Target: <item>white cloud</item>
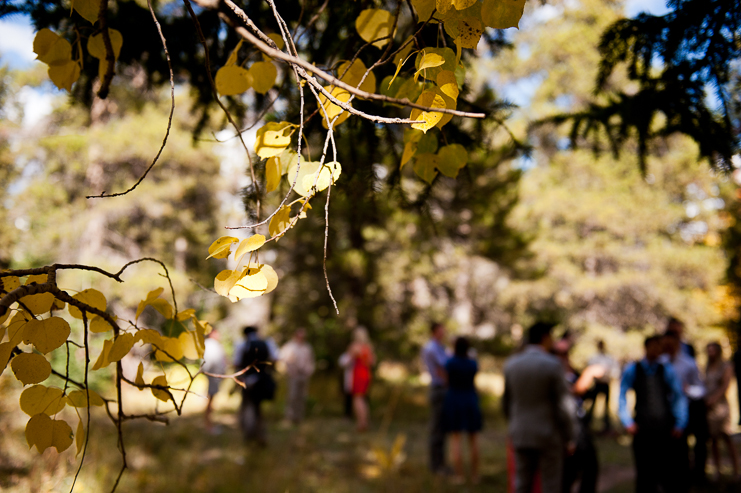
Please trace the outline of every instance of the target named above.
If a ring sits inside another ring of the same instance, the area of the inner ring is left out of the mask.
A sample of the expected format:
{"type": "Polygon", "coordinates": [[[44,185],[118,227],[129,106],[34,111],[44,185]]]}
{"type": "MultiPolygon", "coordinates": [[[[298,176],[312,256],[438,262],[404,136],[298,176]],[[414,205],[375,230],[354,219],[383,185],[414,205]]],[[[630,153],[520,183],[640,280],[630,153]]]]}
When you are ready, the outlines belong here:
{"type": "Polygon", "coordinates": [[[7,63],[14,68],[22,68],[32,63],[36,56],[33,52],[33,47],[34,31],[27,18],[18,16],[13,16],[12,18],[0,20],[0,55],[5,63],[7,63]]]}

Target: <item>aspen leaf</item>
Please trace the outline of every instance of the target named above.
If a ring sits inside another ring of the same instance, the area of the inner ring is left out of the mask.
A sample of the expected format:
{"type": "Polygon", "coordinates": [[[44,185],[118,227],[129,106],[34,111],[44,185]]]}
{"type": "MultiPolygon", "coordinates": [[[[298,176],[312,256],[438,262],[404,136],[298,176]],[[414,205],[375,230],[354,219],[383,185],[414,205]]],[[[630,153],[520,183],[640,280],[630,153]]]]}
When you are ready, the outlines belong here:
{"type": "Polygon", "coordinates": [[[53,303],[52,306],[51,310],[58,310],[56,311],[62,310],[66,307],[66,303],[60,300],[55,298],[53,303]]]}
{"type": "MultiPolygon", "coordinates": [[[[322,123],[324,128],[328,128],[327,119],[331,122],[339,115],[339,117],[334,123],[334,127],[342,123],[350,116],[349,112],[345,111],[342,107],[331,102],[330,99],[323,94],[319,94],[317,105],[322,115],[322,123]]],[[[347,103],[350,99],[351,95],[348,91],[338,87],[334,87],[329,93],[337,100],[343,103],[347,103]]]]}
{"type": "Polygon", "coordinates": [[[229,292],[229,299],[233,302],[235,302],[245,298],[250,298],[259,296],[265,293],[268,283],[266,276],[257,268],[250,267],[246,270],[244,275],[229,292]]]}
{"type": "Polygon", "coordinates": [[[420,74],[426,69],[431,68],[438,67],[445,64],[445,59],[440,55],[436,53],[424,53],[420,61],[418,69],[414,75],[414,81],[416,82],[420,74]]]}
{"type": "Polygon", "coordinates": [[[1,376],[5,369],[6,368],[13,350],[16,346],[9,342],[0,343],[0,374],[1,376]]]}
{"type": "MultiPolygon", "coordinates": [[[[448,95],[444,93],[438,88],[434,88],[435,92],[445,101],[446,108],[451,109],[457,109],[457,100],[448,96],[448,95]]],[[[436,128],[442,129],[441,128],[452,120],[453,115],[449,114],[444,114],[440,121],[436,124],[436,128]]]]}
{"type": "Polygon", "coordinates": [[[381,48],[387,44],[390,40],[394,23],[394,18],[390,11],[379,9],[367,9],[362,11],[355,21],[355,26],[362,39],[367,42],[372,42],[373,46],[381,48]]]}
{"type": "Polygon", "coordinates": [[[195,337],[196,349],[200,358],[202,358],[205,351],[205,337],[207,328],[209,332],[213,329],[211,327],[207,322],[204,324],[200,323],[197,319],[194,319],[194,323],[195,331],[194,335],[195,337]]]}
{"type": "Polygon", "coordinates": [[[228,296],[229,291],[242,276],[242,270],[223,270],[215,277],[214,284],[214,288],[217,293],[222,296],[228,296]]]}
{"type": "MultiPolygon", "coordinates": [[[[151,390],[153,395],[158,399],[164,402],[166,402],[172,398],[168,390],[153,388],[151,390]]],[[[156,377],[152,380],[151,385],[167,387],[167,379],[165,375],[160,376],[156,377]]]]}
{"type": "Polygon", "coordinates": [[[65,407],[67,400],[62,389],[55,387],[48,387],[41,385],[35,385],[24,390],[21,394],[19,402],[21,410],[29,416],[33,416],[40,413],[44,413],[51,416],[58,413],[65,407]]]}
{"type": "Polygon", "coordinates": [[[98,18],[100,7],[100,0],[74,0],[73,6],[76,11],[84,18],[93,24],[98,20],[98,18]]]}
{"type": "Polygon", "coordinates": [[[451,144],[440,149],[437,155],[437,169],[444,175],[452,178],[456,178],[460,169],[467,163],[468,158],[468,154],[465,148],[459,144],[451,144]]]}
{"type": "Polygon", "coordinates": [[[141,361],[138,366],[137,373],[134,381],[135,383],[138,387],[140,391],[143,390],[145,383],[143,377],[143,364],[141,361]]]}
{"type": "Polygon", "coordinates": [[[181,311],[177,313],[176,319],[177,321],[182,322],[190,318],[195,316],[196,311],[192,308],[181,311]]]}
{"type": "Polygon", "coordinates": [[[103,347],[99,356],[92,368],[93,371],[103,368],[107,367],[110,363],[108,359],[108,355],[110,351],[113,344],[113,340],[112,339],[108,340],[105,340],[103,347]]]}
{"type": "Polygon", "coordinates": [[[266,174],[266,193],[269,193],[273,191],[278,188],[282,176],[281,171],[281,165],[279,156],[274,156],[267,159],[265,172],[266,174]]]}
{"type": "Polygon", "coordinates": [[[269,122],[257,131],[255,147],[256,153],[262,158],[266,158],[279,155],[290,145],[291,136],[295,130],[296,125],[286,122],[269,122]]]}
{"type": "Polygon", "coordinates": [[[27,344],[33,344],[39,352],[46,354],[63,345],[69,336],[71,331],[67,321],[59,317],[52,317],[44,320],[39,320],[31,319],[25,326],[23,332],[24,342],[27,344]]]}
{"type": "MultiPolygon", "coordinates": [[[[87,49],[89,54],[94,57],[101,60],[105,60],[107,55],[102,32],[88,38],[87,49]]],[[[118,59],[123,43],[123,37],[119,30],[109,28],[108,32],[115,59],[118,59]]],[[[79,0],[75,0],[76,4],[79,0]]]]}
{"type": "Polygon", "coordinates": [[[430,19],[434,10],[436,9],[436,0],[412,0],[412,4],[417,13],[420,22],[424,22],[430,19]]]}
{"type": "Polygon", "coordinates": [[[166,300],[162,298],[157,298],[153,300],[148,304],[151,306],[167,319],[172,319],[173,315],[173,308],[171,304],[166,300]]]}
{"type": "Polygon", "coordinates": [[[89,324],[89,328],[90,332],[95,333],[103,333],[113,329],[113,327],[109,324],[107,320],[103,318],[98,316],[94,316],[89,324]]]}
{"type": "Polygon", "coordinates": [[[456,10],[463,10],[473,5],[478,1],[476,0],[452,0],[453,6],[454,6],[456,10]]]}
{"type": "Polygon", "coordinates": [[[431,184],[438,173],[436,169],[437,167],[437,155],[428,153],[417,155],[413,168],[416,174],[422,179],[429,184],[431,184]]]}
{"type": "Polygon", "coordinates": [[[238,53],[242,45],[243,45],[244,39],[240,38],[236,46],[232,51],[229,56],[224,66],[233,66],[237,64],[238,58],[238,53]]]}
{"type": "Polygon", "coordinates": [[[12,317],[10,322],[7,327],[7,331],[10,344],[14,347],[21,343],[24,337],[24,331],[26,323],[32,318],[24,312],[16,312],[16,314],[12,317]]]}
{"type": "Polygon", "coordinates": [[[417,144],[414,142],[407,142],[404,148],[401,161],[400,169],[402,169],[404,165],[412,159],[417,150],[417,144]]]}
{"type": "Polygon", "coordinates": [[[84,426],[81,417],[78,422],[77,430],[75,435],[76,451],[76,457],[82,452],[84,448],[85,439],[84,426]]]}
{"type": "Polygon", "coordinates": [[[394,75],[390,79],[387,85],[387,89],[390,89],[394,81],[397,77],[401,69],[408,59],[418,52],[415,52],[410,53],[413,44],[408,44],[400,53],[396,55],[396,69],[394,75]]]}
{"type": "Polygon", "coordinates": [[[479,19],[471,16],[466,16],[458,21],[457,26],[458,35],[456,38],[456,44],[464,48],[474,49],[476,48],[483,33],[484,27],[479,19]]]}
{"type": "Polygon", "coordinates": [[[42,284],[47,282],[48,280],[48,275],[46,274],[38,274],[36,275],[32,275],[28,276],[24,284],[26,285],[37,284],[42,284]]]}
{"type": "MultiPolygon", "coordinates": [[[[107,309],[107,302],[105,296],[99,291],[95,289],[89,288],[80,292],[73,296],[74,299],[80,302],[103,312],[107,309]]],[[[77,319],[82,319],[82,313],[78,308],[70,304],[68,308],[70,316],[71,316],[77,319]]]]}
{"type": "MultiPolygon", "coordinates": [[[[442,118],[443,114],[438,112],[424,111],[413,107],[411,112],[410,119],[415,120],[421,120],[425,123],[416,123],[411,125],[412,128],[420,130],[426,133],[430,129],[434,127],[442,118]]],[[[427,90],[422,93],[415,103],[432,108],[445,108],[445,100],[433,90],[427,90]]]]}
{"type": "Polygon", "coordinates": [[[337,68],[337,73],[341,80],[365,92],[374,93],[376,89],[376,79],[374,74],[371,70],[363,80],[363,77],[368,69],[360,59],[356,59],[351,65],[350,62],[344,62],[337,68]],[[359,83],[362,79],[362,84],[359,83]]]}
{"type": "Polygon", "coordinates": [[[157,361],[172,362],[183,358],[183,349],[180,341],[176,338],[166,337],[162,337],[162,343],[155,352],[155,357],[157,361]]]}
{"type": "Polygon", "coordinates": [[[289,227],[290,223],[290,207],[283,205],[278,211],[271,219],[269,223],[269,232],[271,237],[275,237],[279,236],[289,227]]]}
{"type": "Polygon", "coordinates": [[[284,41],[281,35],[277,33],[272,33],[268,34],[268,36],[276,45],[279,50],[283,50],[284,46],[284,41]]]}
{"type": "Polygon", "coordinates": [[[441,71],[445,70],[454,72],[456,69],[456,53],[450,48],[432,48],[428,47],[418,53],[415,59],[415,69],[418,70],[421,66],[422,61],[425,56],[433,54],[443,57],[444,61],[442,65],[430,67],[426,68],[420,75],[427,80],[436,81],[438,75],[441,71]]]}
{"type": "Polygon", "coordinates": [[[224,96],[232,96],[244,93],[252,86],[253,82],[252,74],[247,70],[241,67],[234,65],[227,65],[219,69],[216,74],[214,82],[218,93],[224,96]]]}
{"type": "Polygon", "coordinates": [[[22,297],[20,301],[33,315],[40,315],[49,312],[54,301],[54,295],[50,293],[42,293],[22,297]]]}
{"type": "Polygon", "coordinates": [[[420,154],[426,153],[430,153],[435,154],[438,148],[438,137],[437,132],[431,132],[426,134],[422,133],[420,138],[417,143],[417,152],[420,154]]]}
{"type": "Polygon", "coordinates": [[[242,256],[249,252],[255,251],[261,247],[265,244],[266,240],[265,236],[260,234],[256,234],[242,241],[238,247],[235,253],[235,258],[238,263],[241,260],[242,256]]]}
{"type": "Polygon", "coordinates": [[[443,93],[449,97],[453,99],[457,99],[459,94],[459,89],[457,81],[454,72],[445,70],[438,73],[436,81],[438,86],[443,93]]]}
{"type": "Polygon", "coordinates": [[[200,355],[196,343],[196,334],[189,331],[186,331],[181,333],[178,337],[178,339],[183,350],[183,354],[185,358],[192,360],[196,360],[202,357],[202,351],[200,355]]]}
{"type": "MultiPolygon", "coordinates": [[[[156,289],[149,292],[146,299],[142,300],[138,305],[138,306],[135,318],[137,320],[143,311],[149,304],[151,301],[159,297],[165,289],[161,287],[156,289]]],[[[222,239],[220,238],[217,242],[222,239]]],[[[212,243],[212,247],[214,246],[212,243]]]]}
{"type": "Polygon", "coordinates": [[[20,281],[18,277],[12,276],[9,276],[0,278],[0,287],[5,291],[9,293],[20,286],[20,281]]]}
{"type": "Polygon", "coordinates": [[[59,89],[63,89],[71,92],[72,85],[78,80],[80,73],[80,65],[75,61],[70,60],[64,64],[50,66],[48,69],[48,76],[57,87],[59,89]]]}
{"type": "Polygon", "coordinates": [[[135,338],[136,342],[141,342],[145,344],[150,344],[158,346],[162,346],[163,342],[161,334],[155,330],[151,329],[140,329],[135,334],[135,338]]]}
{"type": "Polygon", "coordinates": [[[299,157],[297,152],[292,149],[286,149],[279,154],[280,166],[281,166],[280,171],[281,175],[285,175],[290,167],[298,163],[299,157]]]}
{"type": "Polygon", "coordinates": [[[44,356],[34,353],[22,353],[12,358],[11,367],[17,379],[25,385],[36,384],[42,382],[51,375],[51,366],[44,356]]]}
{"type": "Polygon", "coordinates": [[[67,397],[67,400],[70,406],[78,408],[87,407],[88,395],[89,391],[90,405],[93,406],[104,406],[105,402],[99,394],[91,389],[86,390],[75,390],[70,392],[67,397]]]}
{"type": "Polygon", "coordinates": [[[71,60],[71,44],[65,39],[48,29],[43,29],[36,34],[33,45],[34,52],[38,55],[36,59],[50,66],[64,64],[71,60]]]}
{"type": "MultiPolygon", "coordinates": [[[[316,191],[322,191],[328,187],[331,179],[334,184],[341,174],[341,165],[336,162],[325,163],[322,167],[321,162],[303,162],[298,170],[298,177],[294,189],[301,196],[306,197],[313,195],[312,190],[316,181],[316,191]]],[[[297,167],[293,167],[288,169],[288,175],[289,179],[296,175],[297,167]]]]}
{"type": "Polygon", "coordinates": [[[444,14],[448,12],[453,6],[453,0],[436,0],[436,9],[440,14],[444,14]]]}
{"type": "Polygon", "coordinates": [[[116,362],[121,360],[132,348],[136,341],[134,335],[130,333],[122,333],[117,337],[115,338],[107,357],[109,362],[116,362]]]}
{"type": "Polygon", "coordinates": [[[229,256],[232,244],[239,242],[238,238],[230,236],[223,236],[215,240],[208,249],[209,255],[206,259],[213,257],[219,259],[226,258],[229,256]]]}
{"type": "Polygon", "coordinates": [[[278,275],[272,267],[264,264],[260,266],[260,270],[267,279],[267,286],[265,292],[265,294],[272,292],[277,286],[279,281],[278,275]]]}
{"type": "Polygon", "coordinates": [[[481,10],[481,17],[485,25],[497,29],[504,29],[512,27],[519,28],[519,23],[524,11],[525,0],[484,0],[481,10]]]}
{"type": "Polygon", "coordinates": [[[35,445],[38,452],[41,453],[48,448],[52,447],[56,448],[58,453],[62,452],[71,446],[73,439],[73,434],[70,426],[64,420],[53,420],[45,414],[41,413],[31,417],[27,424],[25,431],[26,439],[30,449],[35,445]]]}
{"type": "Polygon", "coordinates": [[[277,76],[277,70],[275,66],[272,62],[262,61],[254,62],[248,71],[252,79],[252,87],[257,93],[266,94],[275,84],[277,76]]]}

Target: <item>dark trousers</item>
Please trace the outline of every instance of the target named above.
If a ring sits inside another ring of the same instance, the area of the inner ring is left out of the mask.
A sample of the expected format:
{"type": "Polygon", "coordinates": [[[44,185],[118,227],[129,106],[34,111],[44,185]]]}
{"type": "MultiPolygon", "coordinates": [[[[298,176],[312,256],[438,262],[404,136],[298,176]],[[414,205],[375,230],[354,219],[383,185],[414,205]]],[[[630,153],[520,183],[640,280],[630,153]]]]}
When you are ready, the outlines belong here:
{"type": "Polygon", "coordinates": [[[445,434],[443,426],[443,407],[446,391],[445,387],[432,385],[429,391],[430,416],[429,431],[429,466],[431,471],[439,472],[445,469],[445,434]]]}
{"type": "Polygon", "coordinates": [[[707,418],[707,407],[704,400],[689,400],[689,416],[685,439],[690,435],[695,436],[695,444],[693,448],[693,460],[687,464],[691,473],[692,480],[701,482],[706,479],[705,469],[708,455],[707,444],[709,437],[709,432],[707,418]]]}
{"type": "Polygon", "coordinates": [[[563,493],[568,493],[572,491],[572,487],[578,479],[580,480],[579,493],[596,493],[597,487],[599,468],[597,453],[591,434],[588,428],[588,422],[585,420],[580,422],[580,430],[576,449],[574,454],[566,457],[564,461],[563,484],[563,493]]]}
{"type": "Polygon", "coordinates": [[[600,395],[604,394],[605,403],[603,421],[603,432],[607,432],[611,429],[610,414],[610,383],[596,382],[591,393],[592,403],[589,413],[590,419],[593,418],[597,400],[600,395]]]}
{"type": "MultiPolygon", "coordinates": [[[[660,486],[665,493],[680,493],[689,491],[686,476],[682,474],[680,465],[682,449],[682,439],[674,439],[669,430],[659,431],[642,429],[639,425],[638,433],[633,438],[633,451],[636,470],[636,493],[658,493],[660,486]]],[[[685,445],[684,449],[686,453],[686,440],[684,440],[685,445]]]]}
{"type": "Polygon", "coordinates": [[[245,441],[255,441],[261,445],[266,445],[266,429],[263,420],[261,408],[261,400],[255,399],[249,389],[242,389],[242,400],[239,412],[239,421],[245,441]]]}

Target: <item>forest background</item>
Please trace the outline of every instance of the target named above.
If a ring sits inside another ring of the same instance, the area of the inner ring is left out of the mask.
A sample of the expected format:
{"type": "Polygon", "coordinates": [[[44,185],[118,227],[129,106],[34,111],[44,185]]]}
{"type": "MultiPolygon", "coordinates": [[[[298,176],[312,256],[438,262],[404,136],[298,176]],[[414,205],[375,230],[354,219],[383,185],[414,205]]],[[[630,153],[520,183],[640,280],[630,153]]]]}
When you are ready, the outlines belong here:
{"type": "MultiPolygon", "coordinates": [[[[322,368],[331,372],[357,324],[367,326],[384,367],[416,375],[419,369],[417,356],[432,321],[444,321],[452,333],[472,336],[487,369],[496,371],[504,357],[520,344],[524,329],[537,318],[548,317],[578,336],[573,360],[580,366],[593,352],[596,339],[606,339],[611,353],[623,360],[640,356],[642,337],[662,328],[669,315],[686,321],[689,337],[698,347],[719,338],[730,355],[736,300],[727,280],[728,258],[722,239],[735,220],[729,211],[736,198],[736,173],[720,174],[698,159],[697,146],[688,137],[672,136],[653,147],[644,175],[637,162],[635,144],[629,143],[620,156],[569,147],[567,128],[549,127],[529,133],[529,123],[559,113],[583,109],[592,93],[599,62],[597,47],[603,30],[626,13],[623,2],[599,0],[555,0],[545,5],[529,2],[519,31],[507,30],[500,48],[466,74],[471,93],[490,92],[513,103],[502,108],[510,132],[498,126],[484,135],[498,154],[475,142],[470,152],[479,154],[455,179],[442,178],[429,190],[408,169],[398,172],[400,154],[373,155],[373,145],[384,138],[382,130],[359,141],[358,128],[349,126],[338,131],[343,162],[364,162],[333,191],[327,269],[341,315],[335,315],[323,281],[323,217],[318,209],[265,253],[282,280],[277,290],[266,296],[233,304],[211,291],[213,277],[228,264],[206,260],[208,246],[227,224],[243,223],[251,202],[246,160],[230,131],[195,132],[203,128],[224,129],[218,115],[205,122],[193,116],[195,92],[184,83],[178,85],[174,130],[161,162],[135,193],[113,200],[89,201],[88,192],[118,189],[137,179],[159,145],[169,106],[166,89],[149,87],[143,74],[131,69],[122,75],[127,83],[114,84],[111,97],[83,108],[50,86],[40,62],[21,69],[2,68],[0,84],[0,229],[0,266],[13,268],[58,262],[94,264],[113,271],[130,259],[151,255],[168,264],[178,296],[221,331],[228,350],[239,340],[242,326],[255,323],[281,343],[298,327],[306,327],[322,368]],[[51,111],[35,115],[34,105],[48,105],[51,111]]],[[[104,288],[117,312],[133,320],[136,305],[158,275],[155,267],[139,266],[123,288],[82,274],[70,288],[104,288]]],[[[0,390],[10,392],[18,383],[2,377],[0,390]]],[[[153,327],[161,321],[151,312],[143,317],[153,327]]],[[[251,148],[257,128],[245,134],[251,148]]]]}

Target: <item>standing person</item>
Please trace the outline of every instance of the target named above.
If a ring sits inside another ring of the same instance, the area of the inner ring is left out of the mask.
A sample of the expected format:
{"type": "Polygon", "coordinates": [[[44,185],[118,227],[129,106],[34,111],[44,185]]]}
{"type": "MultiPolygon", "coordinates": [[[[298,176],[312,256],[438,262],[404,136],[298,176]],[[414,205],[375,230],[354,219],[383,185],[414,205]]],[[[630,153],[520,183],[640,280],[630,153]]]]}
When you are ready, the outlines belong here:
{"type": "MultiPolygon", "coordinates": [[[[202,371],[208,373],[222,375],[226,373],[227,367],[227,361],[224,349],[219,340],[219,333],[216,329],[212,329],[212,331],[206,336],[204,349],[202,371]]],[[[218,391],[223,378],[206,375],[208,380],[208,399],[204,417],[206,429],[210,432],[214,431],[211,419],[213,403],[213,399],[218,391]]]]}
{"type": "Polygon", "coordinates": [[[706,374],[706,395],[705,399],[707,406],[709,431],[713,460],[716,468],[715,477],[719,477],[721,464],[719,448],[719,440],[725,442],[733,467],[734,480],[739,481],[738,458],[734,443],[730,437],[730,409],[726,394],[733,376],[733,369],[731,364],[723,360],[721,345],[717,342],[711,342],[706,348],[708,359],[706,374]]]}
{"type": "Polygon", "coordinates": [[[280,358],[286,366],[288,385],[288,395],[286,405],[286,419],[295,424],[300,423],[304,417],[309,378],[314,373],[315,363],[313,351],[306,339],[306,332],[305,328],[298,328],[290,341],[280,349],[280,358]]]}
{"type": "Polygon", "coordinates": [[[602,433],[608,433],[611,431],[610,410],[610,384],[613,376],[616,372],[618,366],[615,358],[606,353],[604,340],[597,340],[597,353],[588,362],[588,366],[598,366],[603,368],[601,377],[595,379],[593,388],[590,393],[592,400],[591,408],[588,414],[589,419],[593,418],[595,408],[597,400],[600,395],[604,395],[604,412],[602,433]]]}
{"type": "Polygon", "coordinates": [[[353,418],[353,396],[352,392],[353,384],[353,357],[347,350],[338,358],[338,363],[341,369],[342,367],[341,389],[344,401],[344,416],[352,421],[353,418]]]}
{"type": "Polygon", "coordinates": [[[503,398],[504,414],[509,421],[508,433],[514,448],[515,462],[515,488],[517,493],[532,493],[536,472],[540,472],[542,493],[555,493],[561,491],[564,454],[573,452],[575,435],[575,414],[574,403],[568,388],[561,363],[557,358],[549,353],[553,345],[551,333],[554,324],[538,322],[529,328],[527,345],[523,351],[511,357],[505,366],[505,388],[503,398]]]}
{"type": "Polygon", "coordinates": [[[685,326],[683,322],[675,317],[671,317],[667,322],[665,333],[673,332],[677,334],[680,340],[680,344],[681,352],[688,356],[694,360],[696,356],[696,352],[693,346],[684,339],[684,332],[685,326]]]}
{"type": "Polygon", "coordinates": [[[662,360],[671,364],[679,380],[684,393],[688,400],[688,420],[685,432],[685,439],[679,446],[683,449],[677,465],[683,470],[689,471],[690,479],[698,483],[706,482],[707,443],[709,436],[707,418],[707,410],[705,400],[705,387],[694,359],[688,355],[682,348],[681,341],[681,333],[673,331],[667,331],[663,338],[665,354],[662,360]],[[695,443],[693,449],[693,459],[690,463],[687,439],[690,435],[695,437],[695,443]]]}
{"type": "Polygon", "coordinates": [[[459,337],[455,339],[454,354],[445,365],[448,386],[445,396],[442,417],[445,432],[450,433],[451,440],[452,458],[454,469],[454,482],[461,484],[465,481],[463,467],[461,437],[464,432],[468,436],[471,467],[471,481],[475,484],[480,483],[479,472],[479,459],[478,436],[482,428],[482,417],[477,393],[475,388],[474,379],[478,369],[478,365],[475,359],[469,357],[469,341],[464,337],[459,337]]]}
{"type": "Polygon", "coordinates": [[[367,330],[364,327],[360,326],[354,330],[354,340],[348,349],[348,352],[352,358],[353,364],[353,376],[352,385],[353,405],[358,431],[365,431],[368,427],[369,409],[368,411],[367,395],[371,380],[371,368],[375,361],[375,357],[373,348],[370,342],[367,330]]]}
{"type": "Polygon", "coordinates": [[[276,387],[275,381],[272,375],[273,364],[276,358],[275,353],[267,342],[259,337],[258,330],[255,326],[246,326],[243,331],[245,338],[235,351],[235,366],[238,371],[248,369],[239,377],[244,386],[242,393],[242,401],[239,412],[239,419],[246,441],[254,440],[263,447],[267,445],[266,431],[262,415],[261,405],[264,400],[273,400],[276,387]]]}
{"type": "Polygon", "coordinates": [[[445,399],[447,378],[445,368],[448,357],[445,347],[446,333],[445,327],[440,323],[432,323],[430,331],[430,339],[422,349],[422,359],[431,377],[429,392],[430,417],[429,430],[429,467],[432,472],[438,474],[445,474],[445,432],[443,428],[443,404],[445,399]]]}
{"type": "Polygon", "coordinates": [[[627,432],[633,435],[633,450],[636,473],[636,493],[651,493],[658,492],[661,486],[665,492],[678,492],[687,491],[687,483],[678,471],[676,450],[681,442],[687,422],[688,406],[680,381],[671,365],[659,360],[662,350],[662,344],[660,336],[650,336],[644,342],[645,356],[642,360],[627,365],[622,375],[619,399],[619,417],[627,432]],[[634,389],[636,402],[634,417],[628,409],[626,395],[630,388],[634,389]]]}

